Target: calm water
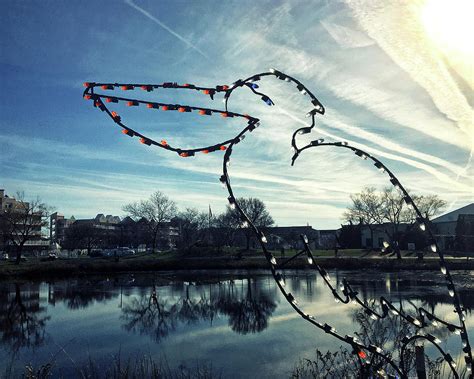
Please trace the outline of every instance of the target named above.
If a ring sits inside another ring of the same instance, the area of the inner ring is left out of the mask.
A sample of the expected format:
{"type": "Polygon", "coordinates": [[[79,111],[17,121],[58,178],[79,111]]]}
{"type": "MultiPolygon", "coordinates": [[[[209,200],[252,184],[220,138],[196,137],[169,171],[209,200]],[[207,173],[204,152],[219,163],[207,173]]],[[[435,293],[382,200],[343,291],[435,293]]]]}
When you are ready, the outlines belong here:
{"type": "MultiPolygon", "coordinates": [[[[37,366],[53,360],[64,376],[72,374],[91,357],[99,364],[111,361],[111,357],[119,353],[125,358],[145,354],[151,355],[155,360],[165,359],[171,367],[211,364],[214,370],[226,378],[287,378],[300,358],[315,358],[315,349],[336,351],[341,344],[301,319],[281,296],[271,276],[265,271],[202,272],[186,273],[164,273],[65,280],[50,282],[0,283],[0,361],[3,367],[13,364],[16,373],[26,362],[37,366]]],[[[434,309],[437,315],[454,322],[455,318],[441,276],[432,272],[392,273],[333,271],[330,276],[337,282],[346,276],[368,301],[382,295],[401,302],[408,310],[412,303],[434,309]]],[[[306,271],[292,271],[286,273],[286,283],[305,310],[323,322],[328,322],[345,335],[363,331],[356,305],[336,304],[321,279],[306,271]]],[[[453,275],[460,286],[463,303],[470,313],[474,307],[473,273],[459,272],[453,275]]],[[[449,337],[445,331],[439,330],[437,334],[455,359],[460,354],[458,337],[449,337]]],[[[474,316],[469,316],[467,320],[471,342],[474,337],[474,316]]]]}

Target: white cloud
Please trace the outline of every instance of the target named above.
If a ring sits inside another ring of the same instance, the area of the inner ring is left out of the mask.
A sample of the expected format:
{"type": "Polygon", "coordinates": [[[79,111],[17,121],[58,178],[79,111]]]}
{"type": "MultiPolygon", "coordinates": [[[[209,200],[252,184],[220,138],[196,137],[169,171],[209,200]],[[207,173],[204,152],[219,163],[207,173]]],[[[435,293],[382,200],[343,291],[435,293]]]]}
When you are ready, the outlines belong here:
{"type": "Polygon", "coordinates": [[[388,55],[403,69],[410,74],[411,78],[420,85],[428,92],[437,108],[458,125],[468,138],[468,146],[472,146],[474,138],[473,112],[464,95],[449,72],[443,59],[429,40],[421,22],[421,15],[423,2],[419,1],[408,3],[389,4],[363,0],[351,0],[347,2],[352,9],[358,22],[388,55]]]}
{"type": "Polygon", "coordinates": [[[357,30],[332,22],[326,20],[322,20],[321,24],[331,36],[341,47],[346,48],[357,48],[369,46],[374,44],[374,41],[365,34],[357,30]]]}

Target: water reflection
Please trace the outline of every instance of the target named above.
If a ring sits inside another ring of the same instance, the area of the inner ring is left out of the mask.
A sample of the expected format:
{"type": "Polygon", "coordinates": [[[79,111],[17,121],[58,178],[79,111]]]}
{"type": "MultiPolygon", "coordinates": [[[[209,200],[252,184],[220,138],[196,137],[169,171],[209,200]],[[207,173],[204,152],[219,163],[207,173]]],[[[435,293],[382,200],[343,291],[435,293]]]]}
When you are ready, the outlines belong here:
{"type": "Polygon", "coordinates": [[[213,308],[229,317],[229,324],[232,330],[238,333],[243,334],[260,332],[267,328],[268,324],[268,320],[276,309],[275,294],[264,290],[258,287],[255,280],[248,279],[239,291],[235,291],[232,285],[227,290],[221,291],[215,299],[211,299],[210,303],[213,308]]]}
{"type": "Polygon", "coordinates": [[[1,343],[9,346],[12,351],[16,351],[22,347],[33,348],[42,345],[45,341],[45,331],[46,323],[50,317],[45,315],[46,307],[40,305],[39,288],[38,284],[30,284],[26,285],[15,284],[11,285],[3,285],[0,291],[0,321],[1,343]]]}
{"type": "MultiPolygon", "coordinates": [[[[196,348],[183,352],[194,332],[200,331],[206,335],[206,341],[212,340],[212,349],[201,338],[193,341],[199,343],[203,354],[209,349],[209,358],[216,367],[220,366],[220,359],[227,364],[230,358],[216,357],[216,351],[229,349],[221,336],[231,331],[233,351],[241,346],[240,354],[231,355],[236,359],[249,349],[247,336],[269,330],[253,340],[250,348],[265,352],[267,361],[283,363],[283,354],[287,357],[286,372],[290,372],[299,355],[316,348],[337,351],[340,344],[302,323],[296,323],[293,311],[281,297],[272,278],[265,272],[229,272],[217,274],[196,273],[179,276],[175,273],[147,275],[123,275],[110,278],[94,278],[63,280],[47,283],[0,283],[0,343],[5,351],[22,351],[29,354],[40,347],[56,351],[58,340],[67,343],[72,338],[77,339],[78,353],[83,345],[96,338],[88,347],[94,355],[94,344],[100,344],[100,352],[117,353],[117,340],[123,337],[127,342],[134,341],[136,346],[143,342],[143,337],[152,342],[152,346],[163,346],[172,351],[172,346],[178,346],[168,359],[176,359],[173,354],[196,355],[196,348]],[[272,338],[280,340],[279,346],[288,346],[288,349],[261,349],[273,343],[272,338]],[[182,337],[187,343],[179,345],[172,336],[182,337]]],[[[323,322],[334,322],[337,329],[357,336],[365,343],[382,346],[396,357],[400,352],[393,349],[408,332],[408,326],[395,316],[376,322],[355,307],[335,303],[322,282],[309,272],[290,271],[285,274],[286,284],[309,312],[320,316],[323,322]]],[[[347,275],[362,298],[369,303],[383,295],[392,300],[399,300],[400,306],[407,311],[421,305],[444,318],[452,317],[451,298],[445,293],[443,278],[431,273],[415,273],[335,272],[331,275],[338,283],[347,275]]],[[[468,272],[458,278],[462,284],[460,294],[464,306],[471,314],[474,304],[473,280],[468,272]]],[[[445,328],[428,330],[451,346],[454,352],[458,347],[445,328]]],[[[253,374],[270,367],[260,362],[261,368],[249,367],[253,374]]],[[[407,362],[412,368],[414,360],[407,356],[407,362]]],[[[7,355],[0,350],[0,362],[7,355]]],[[[340,350],[336,356],[340,359],[345,355],[340,350]]],[[[341,372],[348,369],[339,364],[341,372]]]]}
{"type": "Polygon", "coordinates": [[[130,303],[122,307],[122,318],[125,322],[123,326],[125,330],[139,333],[142,335],[148,335],[158,342],[164,337],[168,335],[170,331],[175,330],[177,320],[174,316],[174,311],[175,307],[167,307],[166,301],[159,301],[154,290],[152,294],[148,296],[143,294],[136,298],[132,298],[130,303]]]}
{"type": "Polygon", "coordinates": [[[232,280],[218,282],[200,286],[193,286],[186,284],[181,296],[171,301],[169,294],[162,295],[153,284],[149,295],[143,294],[128,303],[122,307],[122,317],[125,330],[148,335],[158,342],[176,328],[179,323],[190,324],[205,321],[212,325],[214,318],[224,316],[228,317],[228,323],[232,330],[240,334],[254,333],[263,331],[268,325],[268,320],[276,309],[275,292],[270,292],[258,286],[258,282],[254,279],[248,278],[238,285],[232,280]]]}
{"type": "Polygon", "coordinates": [[[69,309],[73,310],[84,309],[96,302],[99,303],[103,302],[117,296],[117,294],[110,291],[114,288],[112,283],[109,281],[101,279],[75,279],[68,281],[48,284],[48,303],[54,306],[58,302],[63,302],[69,309]]]}

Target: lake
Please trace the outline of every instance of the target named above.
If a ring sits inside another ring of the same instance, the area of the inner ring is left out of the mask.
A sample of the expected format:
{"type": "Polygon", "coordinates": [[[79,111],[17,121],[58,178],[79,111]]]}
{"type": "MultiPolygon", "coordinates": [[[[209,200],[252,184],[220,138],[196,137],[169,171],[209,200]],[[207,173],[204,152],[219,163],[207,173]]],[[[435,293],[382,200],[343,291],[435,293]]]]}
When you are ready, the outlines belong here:
{"type": "MultiPolygon", "coordinates": [[[[39,282],[0,283],[0,361],[3,367],[0,377],[10,370],[18,377],[28,362],[35,367],[54,361],[54,375],[74,376],[91,358],[101,371],[111,364],[114,356],[120,355],[122,362],[146,354],[155,360],[166,363],[171,369],[200,366],[211,367],[213,372],[225,378],[288,378],[301,359],[316,359],[316,348],[323,353],[337,351],[341,343],[299,317],[282,296],[269,271],[215,271],[142,273],[39,282]]],[[[370,271],[330,271],[333,282],[340,282],[345,276],[366,300],[376,299],[382,295],[394,301],[399,301],[405,309],[422,304],[443,319],[457,323],[441,273],[424,271],[393,273],[370,271]]],[[[336,303],[321,278],[309,271],[286,271],[285,276],[286,284],[304,309],[320,321],[329,323],[343,334],[366,333],[365,338],[371,338],[367,325],[356,305],[336,303]]],[[[471,314],[474,305],[473,272],[453,272],[464,306],[468,311],[467,324],[471,341],[474,337],[474,318],[471,314]]],[[[460,363],[460,338],[440,328],[433,332],[443,341],[442,346],[460,363]]],[[[383,324],[388,348],[399,331],[394,320],[384,320],[383,324]]],[[[436,355],[428,346],[426,352],[435,359],[436,355]]]]}

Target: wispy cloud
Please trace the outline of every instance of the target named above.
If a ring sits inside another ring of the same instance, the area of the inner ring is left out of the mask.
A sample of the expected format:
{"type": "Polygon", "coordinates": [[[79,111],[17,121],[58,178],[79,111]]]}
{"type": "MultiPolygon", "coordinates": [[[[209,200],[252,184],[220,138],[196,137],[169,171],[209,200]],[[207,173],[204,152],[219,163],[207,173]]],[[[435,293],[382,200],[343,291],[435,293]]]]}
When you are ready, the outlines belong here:
{"type": "Polygon", "coordinates": [[[210,59],[210,57],[190,41],[179,34],[173,30],[165,24],[150,13],[134,3],[132,0],[125,0],[125,3],[145,16],[177,38],[191,48],[207,59],[210,59]]]}
{"type": "MultiPolygon", "coordinates": [[[[92,114],[80,99],[80,89],[61,86],[61,92],[55,92],[55,109],[51,108],[51,97],[43,96],[46,81],[41,72],[63,73],[67,84],[77,79],[122,81],[139,80],[158,82],[173,81],[207,85],[228,84],[239,78],[274,67],[300,79],[323,103],[328,111],[318,121],[313,133],[297,137],[307,142],[322,136],[328,140],[348,140],[384,160],[408,188],[419,193],[436,193],[453,205],[465,205],[473,195],[472,169],[468,157],[473,144],[460,126],[468,113],[459,91],[449,80],[439,85],[450,72],[436,68],[440,57],[421,50],[420,79],[413,69],[419,54],[413,51],[413,34],[393,32],[393,25],[380,25],[389,16],[376,12],[400,14],[392,5],[379,4],[377,10],[362,3],[322,2],[311,5],[313,13],[305,2],[252,2],[253,12],[248,12],[248,6],[233,7],[231,28],[226,4],[217,2],[202,13],[202,5],[190,1],[185,8],[172,6],[164,10],[159,3],[128,0],[113,9],[103,4],[85,5],[83,11],[94,13],[85,32],[74,19],[51,19],[51,28],[62,33],[40,33],[43,24],[30,22],[19,9],[6,30],[15,34],[15,38],[6,38],[6,61],[23,68],[36,78],[23,87],[24,75],[14,70],[4,71],[9,87],[0,103],[2,118],[0,138],[2,170],[0,180],[9,193],[21,188],[56,202],[60,211],[90,216],[95,210],[110,213],[120,213],[122,203],[147,196],[156,189],[162,190],[184,207],[191,206],[204,209],[209,202],[216,213],[226,207],[226,192],[220,188],[218,178],[222,172],[222,152],[185,159],[162,149],[141,146],[137,141],[110,130],[111,120],[92,114]],[[40,46],[53,46],[52,54],[61,52],[52,60],[40,46]],[[409,58],[399,51],[408,42],[409,58]],[[184,17],[200,15],[191,22],[182,22],[184,17]],[[78,47],[71,49],[69,40],[77,40],[78,47]],[[208,63],[211,50],[205,46],[212,46],[212,68],[208,63]],[[161,49],[150,48],[151,41],[161,49]]],[[[349,195],[368,185],[379,187],[387,184],[387,176],[379,173],[369,162],[357,159],[346,150],[318,148],[306,151],[291,168],[290,136],[297,127],[309,123],[302,116],[313,107],[308,96],[302,96],[292,84],[266,77],[259,82],[260,89],[273,98],[278,106],[268,107],[244,87],[234,92],[230,110],[251,114],[261,118],[263,124],[234,149],[230,171],[235,195],[259,197],[266,202],[279,225],[310,223],[317,227],[334,227],[339,225],[341,213],[350,202],[349,195]]],[[[155,111],[118,104],[116,109],[128,125],[158,140],[165,139],[173,146],[193,147],[219,142],[236,135],[243,127],[239,120],[155,111]]],[[[208,97],[189,91],[171,91],[137,92],[148,100],[208,106],[213,102],[208,97]]],[[[49,13],[47,6],[34,8],[37,21],[49,13]]],[[[212,107],[221,108],[222,104],[216,99],[212,107]]]]}
{"type": "MultiPolygon", "coordinates": [[[[463,191],[471,191],[472,188],[468,185],[464,185],[451,178],[451,177],[441,172],[435,168],[427,164],[415,161],[415,160],[406,158],[402,156],[397,154],[398,152],[396,149],[393,154],[370,146],[363,146],[362,147],[369,152],[377,156],[382,157],[388,158],[392,160],[398,161],[419,169],[423,170],[432,175],[439,180],[445,183],[455,187],[463,191]]],[[[319,128],[318,132],[336,141],[342,139],[337,136],[320,129],[319,128]]],[[[300,122],[302,125],[306,125],[305,121],[285,112],[289,116],[296,121],[300,122]]],[[[354,145],[353,141],[348,140],[348,142],[352,142],[354,145]]],[[[387,144],[390,149],[390,144],[387,144]]]]}
{"type": "Polygon", "coordinates": [[[322,20],[321,24],[331,36],[341,47],[348,48],[356,48],[369,46],[374,44],[374,41],[362,32],[338,24],[327,20],[322,20]]]}
{"type": "Polygon", "coordinates": [[[421,86],[428,92],[437,108],[457,124],[460,129],[470,138],[470,144],[474,144],[473,112],[467,100],[449,71],[442,57],[433,46],[424,30],[421,22],[422,2],[410,4],[386,4],[382,7],[374,2],[363,0],[352,0],[347,2],[354,12],[355,17],[371,38],[375,40],[382,49],[421,86]]]}

